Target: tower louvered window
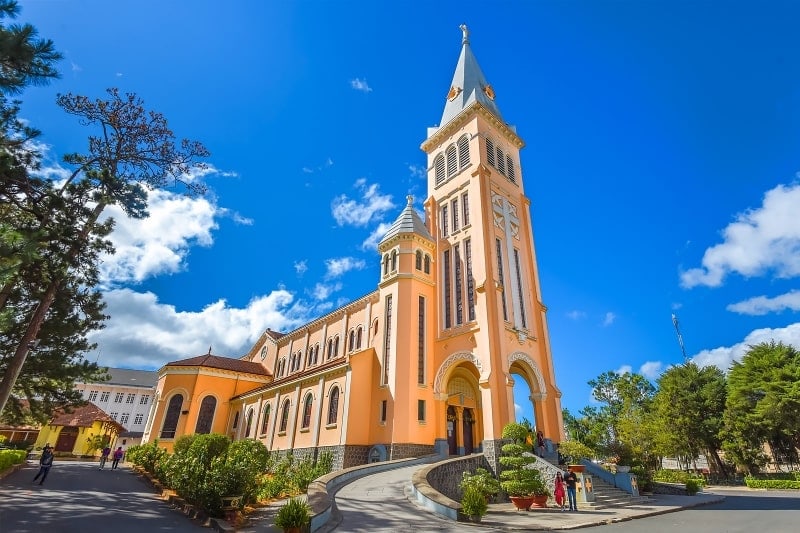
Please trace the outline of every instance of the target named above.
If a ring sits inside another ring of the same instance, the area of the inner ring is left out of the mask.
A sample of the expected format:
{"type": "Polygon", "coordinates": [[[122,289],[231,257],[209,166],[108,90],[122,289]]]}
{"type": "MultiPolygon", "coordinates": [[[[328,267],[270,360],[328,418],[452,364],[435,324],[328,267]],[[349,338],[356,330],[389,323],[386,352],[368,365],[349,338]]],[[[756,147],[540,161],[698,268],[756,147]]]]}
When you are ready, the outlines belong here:
{"type": "Polygon", "coordinates": [[[506,301],[505,290],[504,275],[502,255],[502,245],[500,239],[496,239],[496,252],[497,260],[498,280],[501,289],[500,296],[502,307],[503,317],[505,321],[508,321],[508,317],[506,301]]]}
{"type": "Polygon", "coordinates": [[[458,168],[457,154],[455,145],[450,145],[447,149],[445,153],[447,162],[447,176],[449,177],[453,175],[457,172],[458,168]]]}
{"type": "Polygon", "coordinates": [[[439,153],[434,160],[435,181],[437,185],[438,185],[444,182],[446,178],[445,163],[445,159],[443,155],[439,153]]]}
{"type": "Polygon", "coordinates": [[[513,159],[507,155],[506,158],[506,164],[507,170],[506,174],[509,179],[512,183],[516,183],[515,168],[513,159]]]}
{"type": "Polygon", "coordinates": [[[500,172],[505,175],[506,172],[505,167],[505,157],[503,152],[499,147],[496,149],[497,155],[497,167],[500,172]]]}
{"type": "Polygon", "coordinates": [[[495,149],[494,144],[492,140],[487,138],[486,141],[487,161],[490,165],[495,166],[495,149]]]}
{"type": "Polygon", "coordinates": [[[467,135],[463,135],[457,142],[458,147],[459,165],[461,169],[468,165],[470,161],[469,156],[469,139],[467,135]]]}

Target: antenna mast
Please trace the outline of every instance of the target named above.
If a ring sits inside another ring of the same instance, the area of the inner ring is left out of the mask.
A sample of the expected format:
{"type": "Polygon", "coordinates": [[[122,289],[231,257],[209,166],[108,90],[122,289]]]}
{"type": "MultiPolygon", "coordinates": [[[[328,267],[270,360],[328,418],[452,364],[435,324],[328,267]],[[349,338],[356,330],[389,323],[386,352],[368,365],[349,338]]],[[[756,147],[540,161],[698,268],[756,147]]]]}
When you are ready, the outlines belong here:
{"type": "Polygon", "coordinates": [[[673,313],[672,316],[672,321],[677,335],[678,341],[683,357],[684,363],[688,363],[688,359],[686,355],[684,344],[681,332],[680,333],[679,323],[677,315],[673,313]]]}

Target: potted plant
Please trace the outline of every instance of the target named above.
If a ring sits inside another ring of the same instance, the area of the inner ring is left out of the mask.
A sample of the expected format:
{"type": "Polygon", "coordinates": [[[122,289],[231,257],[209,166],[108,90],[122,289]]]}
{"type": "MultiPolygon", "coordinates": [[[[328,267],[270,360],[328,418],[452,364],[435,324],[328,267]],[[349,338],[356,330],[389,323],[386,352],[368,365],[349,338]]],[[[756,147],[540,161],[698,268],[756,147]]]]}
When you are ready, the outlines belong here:
{"type": "Polygon", "coordinates": [[[468,486],[464,491],[461,502],[461,512],[472,522],[480,522],[483,515],[485,515],[488,509],[486,498],[482,491],[474,486],[468,486]]]}
{"type": "Polygon", "coordinates": [[[467,488],[475,488],[482,494],[487,502],[492,498],[496,497],[500,490],[500,482],[486,469],[478,467],[474,472],[463,472],[462,479],[460,485],[462,492],[466,492],[467,488]]]}
{"type": "Polygon", "coordinates": [[[539,507],[545,507],[549,492],[540,471],[532,466],[538,460],[534,455],[529,453],[525,444],[528,431],[524,425],[517,423],[509,423],[503,428],[502,437],[512,441],[501,447],[502,454],[498,461],[506,468],[500,473],[500,485],[507,493],[517,509],[529,510],[532,505],[539,507]]]}
{"type": "Polygon", "coordinates": [[[563,458],[565,462],[572,470],[577,472],[582,471],[585,467],[580,461],[584,459],[591,459],[595,454],[593,449],[581,442],[572,440],[561,442],[558,447],[558,452],[563,458]]]}
{"type": "Polygon", "coordinates": [[[280,528],[286,533],[301,533],[306,526],[310,523],[311,517],[311,510],[307,502],[298,498],[290,498],[285,505],[280,507],[276,515],[275,521],[275,525],[280,528]]]}

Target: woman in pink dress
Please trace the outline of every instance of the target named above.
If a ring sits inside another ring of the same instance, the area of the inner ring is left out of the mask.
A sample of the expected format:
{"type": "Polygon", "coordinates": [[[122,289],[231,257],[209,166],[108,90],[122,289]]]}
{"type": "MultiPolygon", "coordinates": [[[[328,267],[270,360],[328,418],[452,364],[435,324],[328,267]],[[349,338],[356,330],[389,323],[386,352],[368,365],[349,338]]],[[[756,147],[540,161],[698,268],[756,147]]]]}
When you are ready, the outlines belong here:
{"type": "Polygon", "coordinates": [[[565,499],[565,486],[562,474],[561,472],[558,472],[554,481],[554,496],[556,503],[560,508],[562,512],[564,511],[565,499]]]}

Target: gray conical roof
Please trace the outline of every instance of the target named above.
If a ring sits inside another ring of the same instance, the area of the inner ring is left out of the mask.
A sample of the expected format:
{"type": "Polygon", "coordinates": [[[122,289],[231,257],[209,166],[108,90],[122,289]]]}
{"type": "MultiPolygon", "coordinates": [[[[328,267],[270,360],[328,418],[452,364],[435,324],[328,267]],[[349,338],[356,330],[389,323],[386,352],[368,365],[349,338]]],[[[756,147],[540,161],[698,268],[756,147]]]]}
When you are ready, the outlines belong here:
{"type": "Polygon", "coordinates": [[[433,242],[433,239],[428,231],[423,221],[417,213],[413,206],[413,196],[408,195],[407,198],[407,205],[389,229],[386,234],[380,242],[382,243],[402,233],[412,233],[417,234],[433,242]]]}
{"type": "Polygon", "coordinates": [[[469,45],[469,35],[466,26],[462,24],[461,28],[463,33],[462,48],[453,78],[445,107],[439,126],[444,126],[475,101],[479,102],[489,111],[502,121],[502,116],[494,100],[494,93],[491,85],[487,82],[469,45]]]}

